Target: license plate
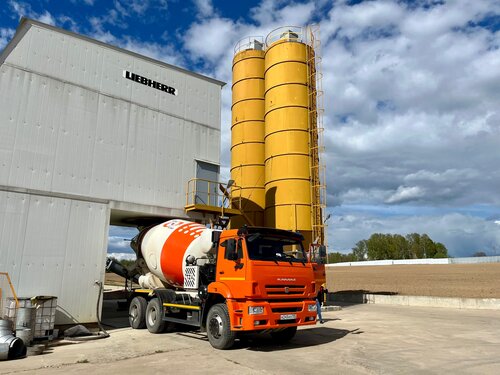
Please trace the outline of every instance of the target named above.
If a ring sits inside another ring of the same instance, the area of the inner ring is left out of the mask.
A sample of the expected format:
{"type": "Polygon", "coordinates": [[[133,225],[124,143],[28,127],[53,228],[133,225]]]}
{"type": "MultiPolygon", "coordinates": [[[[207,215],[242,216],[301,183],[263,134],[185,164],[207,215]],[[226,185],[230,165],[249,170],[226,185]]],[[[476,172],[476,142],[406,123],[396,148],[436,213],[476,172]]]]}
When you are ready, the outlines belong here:
{"type": "Polygon", "coordinates": [[[280,320],[289,320],[296,319],[296,314],[284,314],[280,315],[280,320]]]}

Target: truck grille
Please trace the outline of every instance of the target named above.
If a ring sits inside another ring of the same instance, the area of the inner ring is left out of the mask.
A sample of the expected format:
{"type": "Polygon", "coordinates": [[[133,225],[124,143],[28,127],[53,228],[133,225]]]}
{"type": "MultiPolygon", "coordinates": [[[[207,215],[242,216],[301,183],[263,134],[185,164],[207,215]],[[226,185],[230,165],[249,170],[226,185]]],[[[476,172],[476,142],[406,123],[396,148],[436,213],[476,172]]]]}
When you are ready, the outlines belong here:
{"type": "Polygon", "coordinates": [[[304,295],[305,291],[305,286],[303,285],[266,285],[265,287],[267,295],[270,296],[295,296],[304,295]]]}

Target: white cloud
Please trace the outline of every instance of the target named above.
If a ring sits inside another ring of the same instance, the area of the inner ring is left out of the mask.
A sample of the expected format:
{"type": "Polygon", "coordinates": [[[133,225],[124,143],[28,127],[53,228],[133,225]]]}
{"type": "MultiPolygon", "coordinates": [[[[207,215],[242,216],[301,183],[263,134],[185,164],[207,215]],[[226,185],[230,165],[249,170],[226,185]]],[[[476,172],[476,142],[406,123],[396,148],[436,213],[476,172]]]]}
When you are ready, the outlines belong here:
{"type": "Polygon", "coordinates": [[[222,18],[212,18],[205,21],[191,25],[184,38],[184,46],[189,52],[193,58],[206,60],[207,62],[212,63],[220,59],[221,56],[226,54],[227,50],[232,50],[232,42],[238,37],[236,25],[231,20],[222,18]]]}
{"type": "Polygon", "coordinates": [[[301,3],[288,3],[282,0],[262,0],[259,5],[250,10],[250,14],[253,20],[257,22],[259,26],[265,28],[269,32],[275,28],[285,26],[305,26],[311,19],[315,6],[315,2],[301,3]]]}
{"type": "Polygon", "coordinates": [[[56,24],[55,19],[50,12],[46,10],[42,13],[38,13],[32,10],[31,4],[20,1],[9,0],[8,4],[13,11],[19,18],[26,17],[34,19],[47,24],[54,25],[56,24]]]}
{"type": "Polygon", "coordinates": [[[126,239],[119,237],[113,236],[109,236],[108,241],[108,250],[116,251],[119,250],[131,250],[128,252],[133,252],[130,248],[130,243],[131,242],[126,239]]]}
{"type": "Polygon", "coordinates": [[[111,12],[113,20],[105,17],[92,17],[88,19],[91,26],[91,30],[88,34],[89,36],[102,42],[123,48],[137,53],[146,56],[168,63],[179,66],[183,66],[185,62],[182,55],[169,43],[161,43],[145,41],[136,38],[125,34],[123,34],[118,37],[106,29],[106,24],[109,23],[119,22],[119,15],[115,12],[111,12]]]}
{"type": "Polygon", "coordinates": [[[110,226],[108,240],[108,253],[128,253],[132,254],[134,252],[130,246],[130,240],[137,235],[138,231],[136,227],[130,227],[110,226]]]}
{"type": "Polygon", "coordinates": [[[202,18],[205,17],[210,17],[214,15],[215,11],[211,0],[194,0],[194,2],[198,12],[198,16],[202,18]]]}
{"type": "Polygon", "coordinates": [[[349,252],[357,241],[369,238],[372,233],[380,233],[404,234],[413,233],[426,233],[435,241],[444,243],[448,250],[449,254],[455,257],[471,256],[475,252],[479,250],[485,251],[489,255],[500,255],[500,232],[495,222],[472,216],[455,213],[436,216],[397,216],[381,217],[359,213],[339,214],[334,214],[329,223],[329,243],[330,251],[338,251],[349,252]]]}
{"type": "Polygon", "coordinates": [[[322,40],[328,39],[323,48],[323,64],[326,116],[327,159],[335,170],[329,177],[331,203],[342,204],[369,202],[379,199],[378,204],[414,201],[457,207],[463,204],[499,204],[500,200],[492,189],[500,184],[500,175],[495,166],[500,132],[500,119],[498,100],[500,93],[500,66],[499,33],[475,25],[485,16],[500,13],[499,3],[485,1],[432,4],[425,8],[417,3],[410,8],[402,2],[391,1],[361,2],[353,6],[339,3],[321,23],[322,40]]]}
{"type": "Polygon", "coordinates": [[[38,16],[38,20],[41,22],[52,25],[56,25],[56,22],[53,16],[47,11],[44,12],[44,13],[38,16]]]}
{"type": "Polygon", "coordinates": [[[107,253],[108,257],[114,258],[119,261],[124,260],[136,260],[136,258],[137,258],[135,254],[117,252],[107,253]]]}
{"type": "Polygon", "coordinates": [[[138,40],[128,36],[123,37],[125,38],[115,40],[114,43],[120,47],[140,54],[146,56],[168,63],[178,66],[183,66],[185,63],[181,54],[180,55],[172,45],[153,42],[149,42],[138,40]]]}
{"type": "Polygon", "coordinates": [[[410,201],[417,200],[425,195],[425,191],[421,187],[417,186],[408,187],[404,186],[399,186],[396,192],[384,201],[390,204],[397,203],[401,203],[410,201]]]}
{"type": "Polygon", "coordinates": [[[15,30],[14,29],[6,28],[0,28],[0,52],[5,47],[12,38],[15,32],[15,30]]]}

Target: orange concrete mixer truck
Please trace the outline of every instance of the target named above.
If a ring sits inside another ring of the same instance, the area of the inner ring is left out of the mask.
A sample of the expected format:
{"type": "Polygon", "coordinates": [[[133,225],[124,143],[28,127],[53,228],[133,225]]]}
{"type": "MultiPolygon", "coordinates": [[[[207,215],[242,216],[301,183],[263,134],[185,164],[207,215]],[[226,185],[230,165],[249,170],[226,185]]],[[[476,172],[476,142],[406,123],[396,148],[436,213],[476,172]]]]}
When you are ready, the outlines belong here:
{"type": "Polygon", "coordinates": [[[316,324],[316,307],[314,298],[317,291],[312,266],[308,261],[302,245],[303,236],[299,233],[280,229],[245,226],[239,229],[223,230],[210,229],[201,224],[182,220],[170,220],[164,223],[144,229],[132,241],[132,247],[137,255],[136,269],[140,275],[137,280],[141,288],[133,291],[129,309],[129,321],[133,328],[146,328],[153,333],[162,332],[174,322],[198,327],[206,332],[211,345],[218,349],[229,349],[238,336],[251,332],[269,332],[275,340],[283,342],[291,339],[295,334],[298,326],[316,324]]]}

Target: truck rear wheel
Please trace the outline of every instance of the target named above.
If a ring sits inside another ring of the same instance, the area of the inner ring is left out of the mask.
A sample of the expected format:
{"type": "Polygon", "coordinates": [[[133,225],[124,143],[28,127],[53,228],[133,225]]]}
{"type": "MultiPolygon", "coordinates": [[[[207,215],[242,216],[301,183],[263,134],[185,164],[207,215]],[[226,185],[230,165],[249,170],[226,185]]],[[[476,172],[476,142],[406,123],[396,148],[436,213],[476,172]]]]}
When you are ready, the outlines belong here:
{"type": "Polygon", "coordinates": [[[297,329],[296,325],[295,327],[289,327],[282,330],[281,331],[271,332],[271,337],[272,335],[273,340],[279,343],[284,343],[289,341],[295,336],[297,329]]]}
{"type": "Polygon", "coordinates": [[[165,326],[165,322],[163,319],[164,314],[163,307],[160,302],[159,298],[152,298],[148,303],[146,311],[146,325],[149,332],[154,333],[160,333],[164,331],[165,326]]]}
{"type": "Polygon", "coordinates": [[[145,318],[146,314],[147,302],[145,298],[140,296],[135,296],[132,300],[129,306],[129,322],[130,326],[134,329],[144,329],[146,326],[146,322],[145,318]]]}
{"type": "Polygon", "coordinates": [[[207,320],[207,334],[210,344],[217,349],[228,349],[232,347],[235,341],[236,333],[230,330],[230,320],[227,305],[222,302],[211,307],[208,313],[207,320]]]}

